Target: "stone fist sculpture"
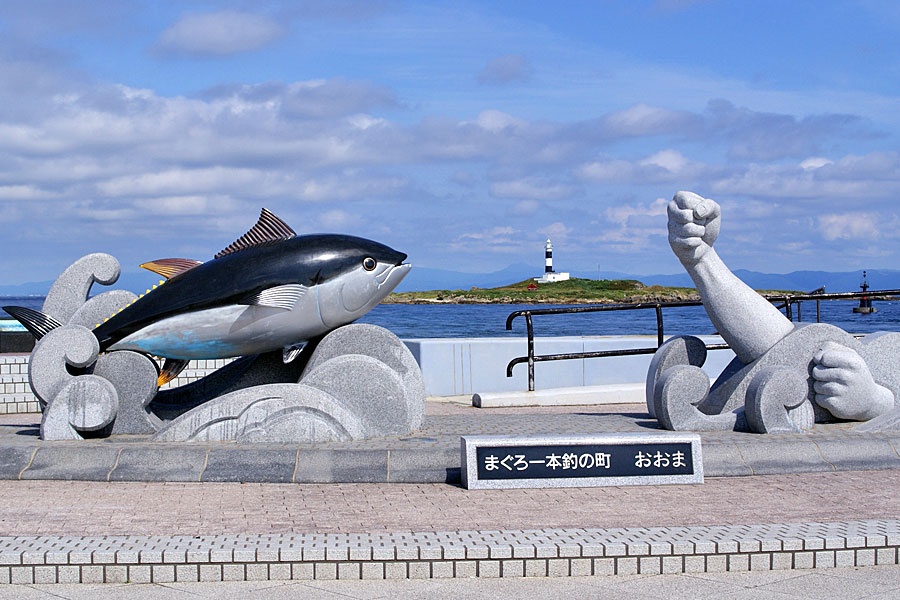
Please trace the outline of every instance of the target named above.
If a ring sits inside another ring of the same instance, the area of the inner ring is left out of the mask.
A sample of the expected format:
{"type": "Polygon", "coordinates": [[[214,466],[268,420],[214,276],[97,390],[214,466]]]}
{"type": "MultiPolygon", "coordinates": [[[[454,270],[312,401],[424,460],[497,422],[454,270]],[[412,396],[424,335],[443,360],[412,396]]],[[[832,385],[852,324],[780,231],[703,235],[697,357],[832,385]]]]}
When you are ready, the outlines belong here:
{"type": "Polygon", "coordinates": [[[693,280],[711,322],[738,357],[711,388],[700,367],[703,362],[695,348],[699,340],[676,339],[662,346],[652,362],[647,384],[648,408],[668,428],[700,429],[749,428],[758,431],[800,430],[811,426],[814,414],[819,421],[830,417],[853,420],[868,420],[891,411],[900,392],[900,378],[895,367],[889,370],[885,357],[900,353],[900,334],[868,336],[859,341],[837,327],[821,324],[795,324],[732,273],[718,255],[713,246],[720,232],[721,210],[717,202],[681,190],[668,205],[668,235],[671,248],[693,280]],[[696,395],[700,389],[701,398],[678,398],[679,394],[696,395]]]}

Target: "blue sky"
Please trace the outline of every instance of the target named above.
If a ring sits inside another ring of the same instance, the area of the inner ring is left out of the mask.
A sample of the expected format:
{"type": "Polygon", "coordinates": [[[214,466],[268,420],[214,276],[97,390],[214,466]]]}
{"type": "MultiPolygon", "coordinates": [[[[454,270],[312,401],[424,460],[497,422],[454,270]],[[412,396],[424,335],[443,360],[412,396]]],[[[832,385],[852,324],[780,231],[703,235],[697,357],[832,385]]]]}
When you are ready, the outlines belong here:
{"type": "Polygon", "coordinates": [[[552,3],[534,1],[460,2],[395,1],[199,2],[8,0],[0,6],[0,281],[6,284],[52,279],[72,260],[91,251],[110,252],[129,270],[148,260],[174,256],[206,260],[247,230],[266,206],[300,233],[341,232],[372,238],[409,253],[412,264],[474,272],[494,271],[515,263],[542,263],[543,240],[552,237],[558,270],[674,273],[680,270],[666,243],[665,202],[681,188],[719,200],[724,209],[719,251],[731,267],[771,272],[900,268],[900,92],[900,3],[884,0],[812,2],[649,0],[552,3]]]}

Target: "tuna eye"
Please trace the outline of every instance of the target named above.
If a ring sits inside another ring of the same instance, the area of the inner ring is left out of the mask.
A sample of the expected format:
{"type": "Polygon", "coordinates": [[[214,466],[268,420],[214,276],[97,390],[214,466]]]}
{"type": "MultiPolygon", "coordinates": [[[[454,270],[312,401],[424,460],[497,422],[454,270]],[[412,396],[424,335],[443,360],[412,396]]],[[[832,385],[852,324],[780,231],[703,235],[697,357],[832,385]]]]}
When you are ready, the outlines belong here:
{"type": "Polygon", "coordinates": [[[374,270],[377,264],[374,258],[370,257],[366,257],[363,261],[363,266],[365,270],[370,271],[374,270]]]}

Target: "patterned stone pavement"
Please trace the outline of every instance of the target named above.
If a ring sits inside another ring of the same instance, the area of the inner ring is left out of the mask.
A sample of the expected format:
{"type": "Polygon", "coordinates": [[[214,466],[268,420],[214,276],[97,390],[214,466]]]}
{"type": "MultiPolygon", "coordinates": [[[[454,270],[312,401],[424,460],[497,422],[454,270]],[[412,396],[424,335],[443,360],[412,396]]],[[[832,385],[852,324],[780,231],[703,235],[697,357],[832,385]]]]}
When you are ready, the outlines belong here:
{"type": "Polygon", "coordinates": [[[808,473],[734,478],[707,478],[703,485],[687,485],[468,491],[449,484],[317,484],[85,482],[71,481],[0,481],[0,535],[208,535],[222,533],[267,533],[427,531],[585,527],[613,527],[750,524],[785,522],[896,518],[900,510],[900,470],[808,473]]]}
{"type": "MultiPolygon", "coordinates": [[[[0,582],[21,583],[37,594],[40,584],[140,582],[152,583],[238,580],[415,579],[607,575],[686,573],[793,570],[897,564],[900,544],[900,468],[876,471],[854,470],[711,478],[698,485],[468,491],[447,483],[379,484],[211,483],[52,481],[0,480],[0,582]]],[[[482,419],[496,428],[550,421],[562,429],[624,411],[621,407],[580,407],[576,409],[493,410],[473,415],[465,405],[429,405],[431,419],[482,419]]],[[[7,440],[17,435],[29,444],[35,416],[19,415],[3,420],[7,440]]],[[[789,463],[797,457],[782,455],[776,458],[789,463]]],[[[839,428],[824,435],[845,436],[839,428]]]]}

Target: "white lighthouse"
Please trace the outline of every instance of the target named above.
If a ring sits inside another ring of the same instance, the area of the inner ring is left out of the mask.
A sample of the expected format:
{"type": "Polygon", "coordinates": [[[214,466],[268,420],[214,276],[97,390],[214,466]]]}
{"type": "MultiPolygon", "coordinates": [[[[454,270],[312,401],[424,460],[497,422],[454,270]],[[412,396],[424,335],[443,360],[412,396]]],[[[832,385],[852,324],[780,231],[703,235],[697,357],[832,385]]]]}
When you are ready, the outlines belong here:
{"type": "Polygon", "coordinates": [[[545,246],[545,268],[543,276],[534,280],[538,283],[546,283],[563,281],[567,280],[571,277],[568,272],[562,272],[558,273],[553,271],[552,258],[552,245],[550,239],[547,239],[545,246]]]}

